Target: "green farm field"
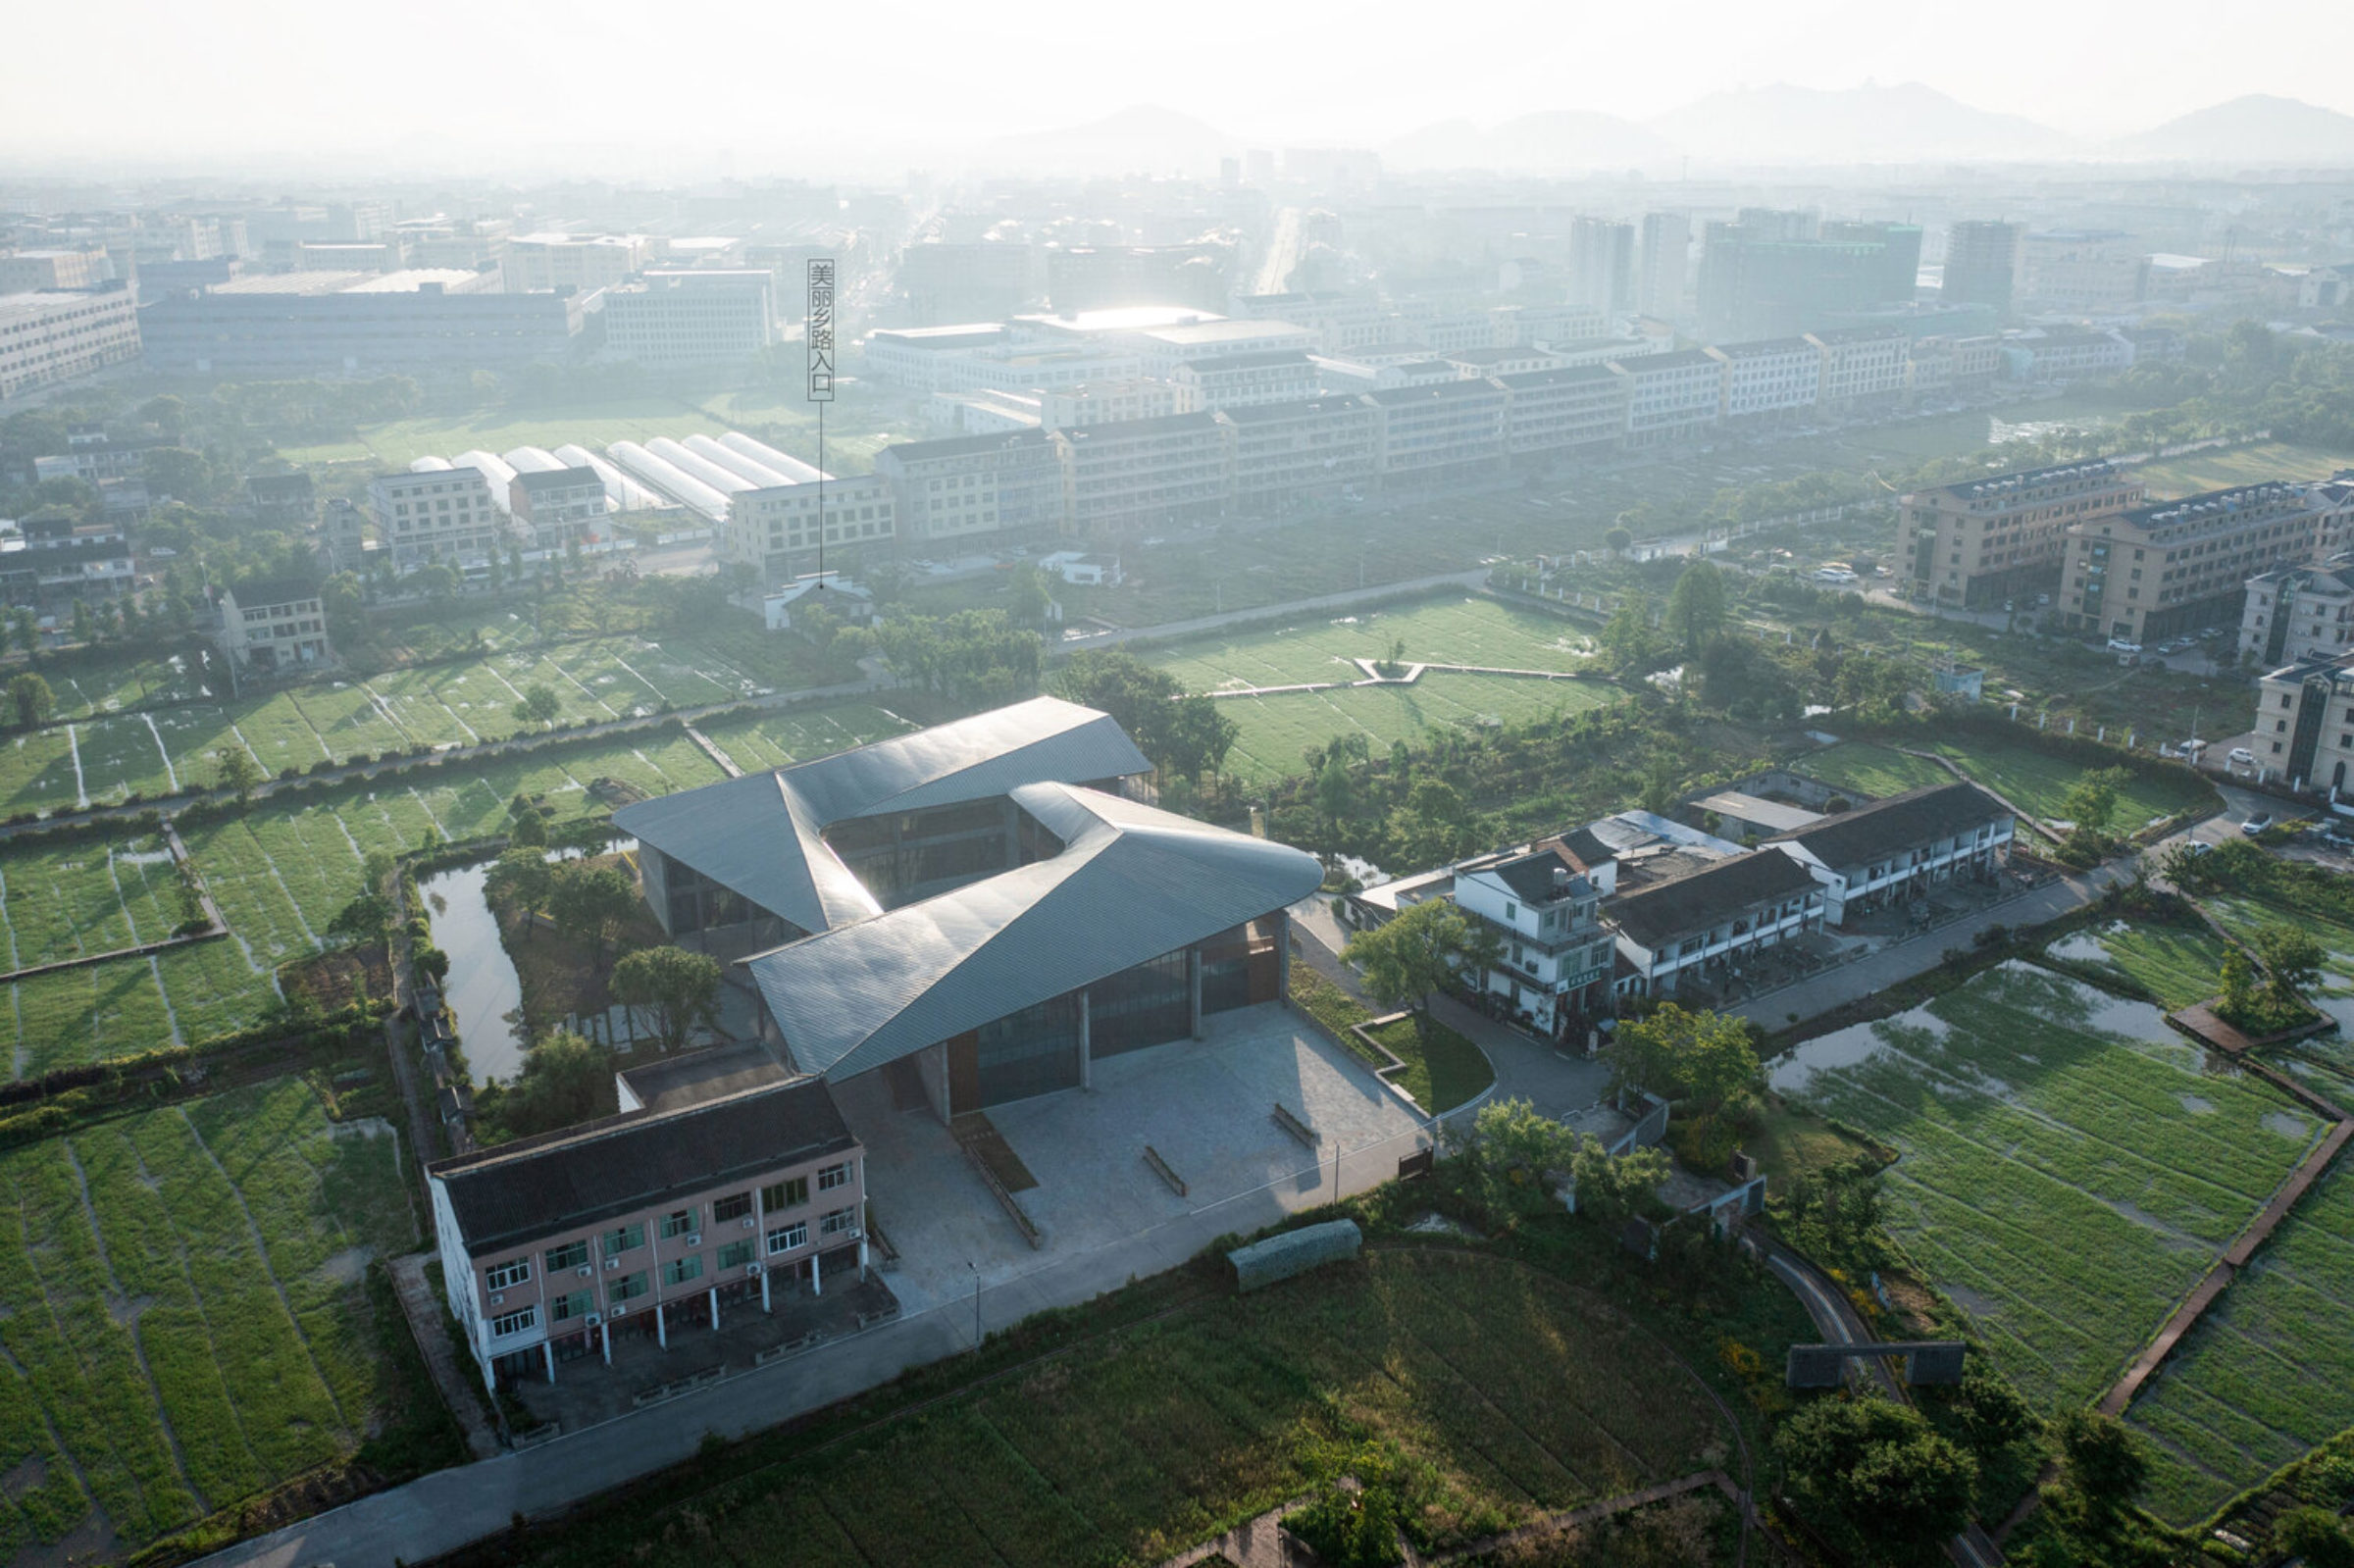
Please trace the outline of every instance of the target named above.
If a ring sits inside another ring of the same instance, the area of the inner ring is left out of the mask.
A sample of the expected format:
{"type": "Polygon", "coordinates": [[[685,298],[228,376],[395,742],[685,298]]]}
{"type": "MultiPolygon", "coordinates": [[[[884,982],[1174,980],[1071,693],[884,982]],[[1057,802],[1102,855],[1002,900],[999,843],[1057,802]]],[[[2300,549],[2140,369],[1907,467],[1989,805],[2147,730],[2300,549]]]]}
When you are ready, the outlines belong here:
{"type": "Polygon", "coordinates": [[[412,1248],[418,1233],[402,1182],[397,1135],[383,1123],[332,1124],[310,1087],[288,1079],[127,1118],[0,1155],[0,1186],[19,1197],[0,1240],[0,1462],[12,1483],[0,1496],[0,1555],[75,1541],[133,1549],[179,1527],[356,1449],[386,1398],[360,1283],[369,1260],[412,1248]]]}
{"type": "Polygon", "coordinates": [[[2145,482],[2152,499],[2170,499],[2203,491],[2276,480],[2322,480],[2354,463],[2354,451],[2307,446],[2275,441],[2234,448],[2210,449],[2142,464],[2133,469],[2134,477],[2145,482]]]}
{"type": "Polygon", "coordinates": [[[2160,1517],[2176,1526],[2190,1525],[2274,1470],[2354,1424],[2354,1167],[2342,1155],[2200,1323],[2128,1411],[2126,1420],[2153,1442],[2156,1456],[2148,1501],[2160,1517]]]}
{"type": "MultiPolygon", "coordinates": [[[[1385,659],[1396,641],[1404,640],[1407,661],[1569,673],[1584,665],[1588,641],[1575,626],[1560,618],[1479,597],[1446,597],[1174,645],[1147,656],[1193,692],[1231,692],[1253,687],[1364,679],[1351,658],[1385,659]]],[[[1219,709],[1243,727],[1227,767],[1241,778],[1268,782],[1300,770],[1304,751],[1348,733],[1363,733],[1378,753],[1399,740],[1417,742],[1436,727],[1465,728],[1531,721],[1606,705],[1619,694],[1602,683],[1429,671],[1413,683],[1224,698],[1219,709]]]]}
{"type": "MultiPolygon", "coordinates": [[[[167,1044],[195,1044],[253,1025],[273,1000],[276,970],[320,951],[331,921],[357,892],[366,854],[380,850],[396,854],[500,832],[515,793],[543,794],[561,819],[601,813],[589,785],[608,778],[657,795],[715,783],[726,776],[685,733],[668,729],[536,758],[521,756],[471,761],[452,771],[343,788],[316,802],[285,794],[237,817],[188,827],[183,838],[230,931],[228,938],[13,983],[0,1026],[11,1078],[139,1053],[167,1044]]],[[[95,842],[59,849],[30,844],[0,847],[0,928],[15,944],[20,967],[165,936],[178,921],[177,877],[154,839],[132,839],[112,849],[95,842]]],[[[712,738],[750,770],[814,758],[912,728],[885,709],[851,704],[786,714],[748,714],[722,721],[712,738]]]]}
{"type": "Polygon", "coordinates": [[[860,704],[846,704],[793,713],[739,713],[696,727],[739,767],[748,772],[790,766],[905,733],[916,727],[888,709],[860,704]]]}
{"type": "Polygon", "coordinates": [[[1608,705],[1618,696],[1612,687],[1595,683],[1476,675],[1426,674],[1412,685],[1387,685],[1221,700],[1217,710],[1241,724],[1241,734],[1227,760],[1227,771],[1238,778],[1268,782],[1302,771],[1304,751],[1349,733],[1364,733],[1375,755],[1385,754],[1396,740],[1419,745],[1434,730],[1478,728],[1565,716],[1608,705]]]}
{"type": "Polygon", "coordinates": [[[1728,1436],[1691,1379],[1632,1325],[1558,1280],[1483,1256],[1383,1251],[1242,1297],[1219,1297],[1090,1342],[1045,1365],[815,1452],[792,1457],[629,1518],[568,1532],[531,1561],[675,1568],[727,1560],[836,1565],[990,1562],[1058,1568],[1152,1563],[1329,1478],[1364,1443],[1394,1454],[1429,1491],[1416,1523],[1441,1543],[1474,1538],[1534,1517],[1722,1462],[1728,1436]]]}
{"type": "Polygon", "coordinates": [[[297,686],[232,703],[203,702],[102,716],[0,739],[0,815],[119,803],[134,793],[150,798],[215,781],[226,753],[242,748],[271,775],[382,754],[508,738],[521,727],[512,710],[531,685],[545,684],[559,699],[561,720],[593,722],[742,700],[794,681],[789,656],[724,633],[707,640],[668,643],[633,635],[492,650],[482,658],[297,686]]]}
{"type": "MultiPolygon", "coordinates": [[[[0,1016],[14,1077],[212,1038],[253,1025],[272,999],[277,967],[318,951],[330,921],[357,891],[365,853],[379,849],[396,853],[498,831],[515,792],[544,792],[562,817],[601,811],[588,791],[591,782],[609,777],[657,794],[719,781],[722,770],[681,733],[665,731],[539,761],[522,757],[467,764],[462,775],[392,782],[309,803],[294,794],[261,804],[244,816],[190,827],[184,839],[230,930],[229,938],[11,983],[11,1012],[0,1016]]],[[[134,840],[127,856],[93,843],[58,851],[29,845],[0,848],[0,885],[8,889],[5,913],[21,951],[58,949],[53,956],[72,956],[77,932],[85,951],[104,950],[116,934],[163,935],[177,922],[175,875],[153,846],[134,840]]]]}
{"type": "Polygon", "coordinates": [[[1383,659],[1402,639],[1407,661],[1570,673],[1582,668],[1592,644],[1579,628],[1560,617],[1476,596],[1441,598],[1304,620],[1298,624],[1169,645],[1146,656],[1176,678],[1189,692],[1213,692],[1258,686],[1362,679],[1351,658],[1383,659]]]}
{"type": "MultiPolygon", "coordinates": [[[[2006,797],[2022,810],[2046,822],[2066,819],[2066,796],[2087,770],[2083,764],[2041,752],[2028,745],[1973,734],[1961,739],[1932,741],[1924,747],[1950,759],[1970,778],[2006,797]]],[[[2187,773],[2130,777],[2120,792],[2112,829],[2128,833],[2176,813],[2217,804],[2212,788],[2187,773]]]]}
{"type": "Polygon", "coordinates": [[[1808,1042],[1772,1069],[1773,1087],[1900,1149],[1888,1179],[1892,1229],[1943,1291],[1970,1314],[2004,1371],[2042,1411],[2093,1399],[2311,1147],[2320,1129],[2315,1119],[2257,1080],[2207,1070],[2204,1053],[2174,1037],[2150,1004],[2118,1000],[2080,981],[2012,962],[1899,1017],[1853,1028],[1808,1042]]]}
{"type": "Polygon", "coordinates": [[[1866,742],[1845,742],[1794,758],[1787,764],[1793,771],[1868,798],[1881,798],[1915,788],[1951,782],[1952,775],[1932,761],[1894,748],[1866,742]]]}
{"type": "Polygon", "coordinates": [[[2122,978],[2154,997],[2169,1012],[2188,1007],[2217,993],[2226,945],[2204,927],[2138,925],[2116,921],[2061,938],[2045,949],[2050,957],[2085,970],[2122,978]]]}

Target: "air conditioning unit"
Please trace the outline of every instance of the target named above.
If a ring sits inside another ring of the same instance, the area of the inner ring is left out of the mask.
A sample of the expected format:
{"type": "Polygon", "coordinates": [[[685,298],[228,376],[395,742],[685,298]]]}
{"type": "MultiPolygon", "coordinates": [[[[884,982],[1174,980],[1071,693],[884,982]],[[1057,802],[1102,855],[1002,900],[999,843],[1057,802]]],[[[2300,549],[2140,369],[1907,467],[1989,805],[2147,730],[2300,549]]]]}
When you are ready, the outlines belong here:
{"type": "Polygon", "coordinates": [[[578,1278],[588,1278],[592,1272],[591,1265],[582,1264],[576,1272],[578,1278]]]}
{"type": "Polygon", "coordinates": [[[756,1261],[745,1265],[744,1276],[748,1278],[759,1276],[763,1271],[762,1265],[756,1261]]]}
{"type": "Polygon", "coordinates": [[[629,1308],[626,1301],[617,1301],[612,1304],[610,1310],[612,1316],[617,1317],[624,1315],[628,1312],[629,1308]]]}
{"type": "Polygon", "coordinates": [[[586,1315],[586,1321],[588,1326],[593,1327],[598,1326],[602,1320],[601,1314],[595,1312],[591,1312],[586,1315]]]}
{"type": "Polygon", "coordinates": [[[702,1238],[700,1233],[689,1235],[685,1239],[685,1244],[691,1248],[699,1247],[702,1243],[702,1238]]]}
{"type": "Polygon", "coordinates": [[[621,1259],[608,1257],[604,1261],[603,1267],[608,1271],[614,1271],[618,1269],[621,1259]]]}
{"type": "Polygon", "coordinates": [[[753,1228],[756,1222],[755,1217],[747,1215],[741,1220],[741,1228],[748,1230],[753,1228]]]}
{"type": "Polygon", "coordinates": [[[489,1297],[489,1304],[494,1307],[503,1305],[504,1297],[503,1292],[492,1292],[489,1297]]]}

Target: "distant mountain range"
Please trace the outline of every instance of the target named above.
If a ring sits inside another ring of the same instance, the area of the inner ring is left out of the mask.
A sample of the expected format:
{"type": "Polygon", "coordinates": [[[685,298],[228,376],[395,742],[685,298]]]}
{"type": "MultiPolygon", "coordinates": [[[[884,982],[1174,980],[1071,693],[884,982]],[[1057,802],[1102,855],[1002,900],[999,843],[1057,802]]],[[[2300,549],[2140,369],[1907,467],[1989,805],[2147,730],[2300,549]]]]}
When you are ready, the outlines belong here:
{"type": "MultiPolygon", "coordinates": [[[[1484,127],[1465,118],[1431,124],[1379,145],[1386,165],[1403,170],[1483,169],[1535,175],[1629,170],[1667,174],[1682,165],[1896,164],[2090,160],[2306,167],[2354,166],[2354,117],[2281,96],[2249,95],[2179,117],[2150,130],[2106,142],[2086,142],[2025,118],[1980,110],[1919,82],[1830,90],[1778,85],[1714,93],[1642,123],[1593,111],[1560,110],[1525,115],[1484,127]]],[[[962,150],[959,161],[979,169],[1079,175],[1171,174],[1206,177],[1247,141],[1176,109],[1139,105],[1083,125],[990,140],[962,150]]]]}
{"type": "Polygon", "coordinates": [[[2287,98],[2255,93],[2176,118],[2151,130],[2114,143],[2115,155],[2145,160],[2301,166],[2354,165],[2354,117],[2287,98]]]}

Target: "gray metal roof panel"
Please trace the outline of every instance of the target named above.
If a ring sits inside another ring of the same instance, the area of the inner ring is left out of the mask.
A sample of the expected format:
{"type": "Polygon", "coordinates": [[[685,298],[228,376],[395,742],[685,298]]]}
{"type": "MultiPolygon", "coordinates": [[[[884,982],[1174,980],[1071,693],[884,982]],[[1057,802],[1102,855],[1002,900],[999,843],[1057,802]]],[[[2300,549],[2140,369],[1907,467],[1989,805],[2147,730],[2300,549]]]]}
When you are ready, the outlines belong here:
{"type": "Polygon", "coordinates": [[[1062,853],[866,921],[790,944],[751,961],[749,967],[798,1067],[840,1081],[1204,938],[1308,895],[1322,880],[1319,863],[1299,850],[1203,824],[1097,791],[1040,783],[1012,790],[1016,803],[1066,840],[1062,853]]]}

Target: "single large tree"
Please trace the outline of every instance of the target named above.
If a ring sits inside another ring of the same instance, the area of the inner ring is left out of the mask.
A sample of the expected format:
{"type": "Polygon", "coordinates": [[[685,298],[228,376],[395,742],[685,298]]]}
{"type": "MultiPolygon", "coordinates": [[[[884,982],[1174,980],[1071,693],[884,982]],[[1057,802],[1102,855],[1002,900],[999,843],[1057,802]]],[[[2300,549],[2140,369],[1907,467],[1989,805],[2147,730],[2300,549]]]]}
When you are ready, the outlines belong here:
{"type": "Polygon", "coordinates": [[[1693,562],[1680,573],[1669,595],[1665,617],[1679,639],[1686,657],[1694,656],[1724,628],[1727,616],[1726,592],[1721,576],[1714,564],[1704,559],[1693,562]]]}
{"type": "Polygon", "coordinates": [[[656,946],[628,954],[616,964],[608,986],[615,999],[650,1014],[662,1051],[679,1050],[696,1024],[716,1024],[721,968],[715,959],[673,946],[656,946]]]}
{"type": "Polygon", "coordinates": [[[1689,1011],[1670,1001],[1646,1017],[1622,1022],[1616,1031],[1615,1075],[1619,1084],[1672,1098],[1691,1098],[1708,1108],[1717,1105],[1756,1078],[1760,1069],[1747,1025],[1741,1019],[1705,1010],[1689,1011]]]}
{"type": "Polygon", "coordinates": [[[54,694],[49,684],[40,674],[26,671],[13,678],[8,684],[8,701],[20,727],[30,729],[47,722],[54,710],[54,694]]]}
{"type": "Polygon", "coordinates": [[[2312,986],[2319,980],[2328,952],[2307,931],[2281,923],[2268,923],[2256,933],[2252,943],[2267,972],[2268,988],[2275,1003],[2284,1009],[2295,1007],[2298,991],[2312,986]]]}
{"type": "Polygon", "coordinates": [[[613,1077],[611,1052],[576,1033],[560,1031],[542,1037],[526,1050],[521,1073],[496,1099],[494,1109],[500,1129],[518,1138],[578,1124],[610,1110],[613,1077]]]}
{"type": "Polygon", "coordinates": [[[517,715],[528,723],[544,726],[553,722],[560,714],[560,701],[553,689],[542,683],[535,683],[524,691],[516,707],[517,715]]]}
{"type": "Polygon", "coordinates": [[[1839,1516],[1881,1563],[1913,1564],[1934,1557],[1938,1544],[1967,1524],[1978,1468],[1973,1456],[1933,1430],[1919,1411],[1877,1397],[1855,1399],[1826,1395],[1812,1401],[1783,1424],[1774,1444],[1797,1492],[1839,1516]]]}
{"type": "Polygon", "coordinates": [[[503,852],[486,875],[484,886],[486,897],[494,905],[503,908],[522,921],[527,941],[534,927],[534,918],[548,907],[554,885],[554,872],[539,849],[531,847],[512,847],[503,852]]]}
{"type": "Polygon", "coordinates": [[[1361,969],[1365,990],[1386,1007],[1409,1006],[1417,1013],[1426,1013],[1430,996],[1460,970],[1494,955],[1484,950],[1490,942],[1451,900],[1432,899],[1413,905],[1381,926],[1352,936],[1341,956],[1361,969]]]}
{"type": "Polygon", "coordinates": [[[605,962],[605,945],[635,911],[638,891],[630,876],[615,867],[572,861],[554,868],[547,908],[560,933],[590,947],[593,961],[600,968],[605,962]]]}
{"type": "Polygon", "coordinates": [[[262,782],[265,776],[260,764],[241,745],[220,752],[219,786],[230,790],[241,803],[249,798],[251,790],[262,782]]]}

